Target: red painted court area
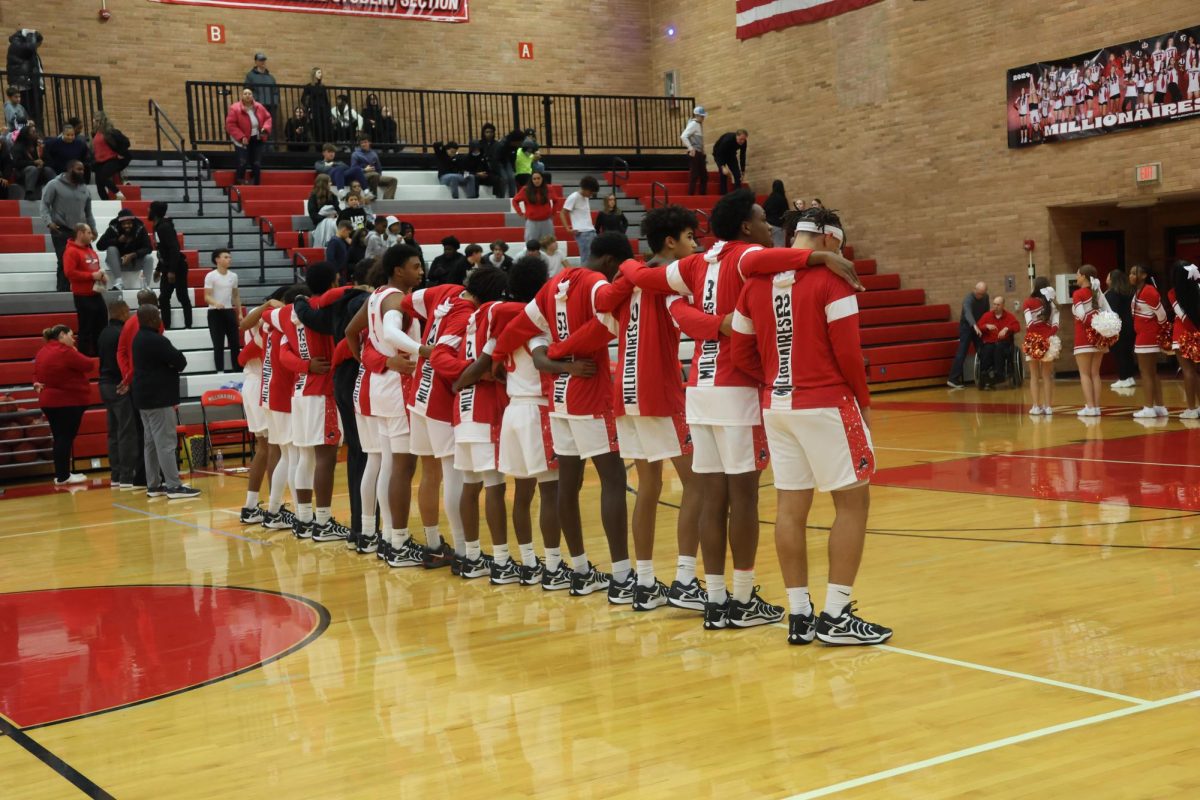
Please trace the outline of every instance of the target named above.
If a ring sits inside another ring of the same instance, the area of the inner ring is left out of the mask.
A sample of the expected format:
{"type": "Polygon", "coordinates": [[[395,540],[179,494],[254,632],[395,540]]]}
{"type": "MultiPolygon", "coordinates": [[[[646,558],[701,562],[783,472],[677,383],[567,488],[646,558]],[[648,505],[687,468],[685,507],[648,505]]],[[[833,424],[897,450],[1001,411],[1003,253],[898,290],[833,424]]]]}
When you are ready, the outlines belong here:
{"type": "Polygon", "coordinates": [[[193,586],[112,586],[0,594],[0,712],[23,729],[110,710],[200,686],[250,669],[310,641],[323,630],[325,617],[321,607],[275,593],[241,588],[193,586]]]}
{"type": "Polygon", "coordinates": [[[1005,454],[968,457],[880,470],[872,479],[873,484],[896,487],[1093,503],[1123,503],[1131,506],[1200,512],[1200,436],[1192,431],[1185,430],[1117,439],[1092,441],[1005,454]]]}

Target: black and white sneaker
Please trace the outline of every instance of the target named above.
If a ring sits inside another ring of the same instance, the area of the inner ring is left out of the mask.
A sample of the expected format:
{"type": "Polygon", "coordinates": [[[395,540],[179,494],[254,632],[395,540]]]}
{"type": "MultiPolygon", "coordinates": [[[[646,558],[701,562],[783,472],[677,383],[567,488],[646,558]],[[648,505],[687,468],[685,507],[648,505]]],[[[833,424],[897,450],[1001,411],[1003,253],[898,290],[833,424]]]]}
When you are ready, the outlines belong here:
{"type": "Polygon", "coordinates": [[[261,524],[265,528],[273,530],[286,530],[291,528],[291,523],[284,519],[281,511],[272,513],[268,510],[263,511],[263,519],[261,524]]]}
{"type": "Polygon", "coordinates": [[[567,589],[569,590],[572,586],[573,574],[572,570],[567,566],[565,562],[560,562],[558,567],[553,570],[543,568],[543,573],[541,579],[541,586],[544,591],[557,591],[567,589]]]}
{"type": "Polygon", "coordinates": [[[380,535],[378,545],[375,554],[378,560],[386,562],[392,556],[393,550],[392,546],[389,540],[380,535]]]}
{"type": "Polygon", "coordinates": [[[816,622],[814,616],[811,612],[807,615],[789,614],[788,623],[789,628],[788,643],[792,645],[805,645],[811,643],[816,635],[816,622]]]}
{"type": "Polygon", "coordinates": [[[240,523],[244,525],[255,524],[261,524],[264,520],[264,510],[260,507],[242,507],[240,515],[240,523]]]}
{"type": "Polygon", "coordinates": [[[360,532],[355,531],[351,531],[351,533],[346,540],[346,547],[350,550],[356,550],[357,545],[360,532]]]}
{"type": "Polygon", "coordinates": [[[863,620],[855,614],[856,603],[852,601],[843,608],[840,615],[835,618],[823,612],[816,621],[816,638],[826,645],[871,645],[884,643],[893,636],[893,631],[883,626],[863,620]]]}
{"type": "Polygon", "coordinates": [[[319,543],[345,540],[349,534],[348,530],[331,519],[327,522],[322,524],[314,522],[311,527],[311,537],[313,541],[319,543]]]}
{"type": "Polygon", "coordinates": [[[315,523],[311,520],[307,522],[302,521],[295,516],[291,527],[293,535],[298,539],[308,539],[312,537],[314,527],[315,523]]]}
{"type": "Polygon", "coordinates": [[[631,570],[624,582],[620,582],[610,579],[607,595],[609,604],[618,605],[632,605],[634,601],[637,584],[637,577],[635,572],[631,570]]]}
{"type": "Polygon", "coordinates": [[[693,578],[687,585],[675,580],[667,593],[667,602],[673,607],[703,612],[708,599],[707,595],[698,578],[693,578]]]}
{"type": "Polygon", "coordinates": [[[398,547],[389,547],[389,555],[386,561],[389,567],[397,568],[422,566],[426,549],[409,537],[398,547]]]}
{"type": "Polygon", "coordinates": [[[763,600],[758,594],[759,587],[755,587],[749,600],[745,603],[737,602],[731,595],[729,599],[728,622],[731,627],[746,628],[776,623],[782,620],[785,611],[783,607],[771,605],[763,600]]]}
{"type": "Polygon", "coordinates": [[[494,585],[507,585],[521,582],[522,577],[519,565],[510,558],[502,564],[493,560],[490,570],[490,577],[489,582],[494,585]]]}
{"type": "Polygon", "coordinates": [[[708,602],[705,603],[703,626],[705,630],[718,630],[728,628],[728,621],[729,599],[722,603],[708,602]]]}
{"type": "Polygon", "coordinates": [[[520,576],[520,583],[525,586],[534,586],[538,585],[542,582],[544,573],[544,565],[541,559],[535,559],[535,564],[530,566],[522,564],[517,564],[518,572],[520,576]]]}
{"type": "Polygon", "coordinates": [[[637,585],[634,591],[633,610],[641,612],[648,611],[668,604],[669,600],[667,587],[661,581],[655,580],[654,585],[647,587],[637,585]]]}
{"type": "Polygon", "coordinates": [[[170,488],[166,490],[166,495],[168,499],[190,499],[200,496],[201,490],[192,487],[181,485],[181,486],[170,488]]]}
{"type": "Polygon", "coordinates": [[[432,549],[426,547],[422,566],[426,569],[436,569],[449,566],[453,567],[453,563],[455,560],[455,554],[452,548],[444,539],[441,544],[436,548],[432,549]]]}
{"type": "Polygon", "coordinates": [[[296,519],[294,512],[289,509],[286,504],[281,505],[279,513],[282,519],[286,522],[288,527],[291,527],[294,523],[296,519]]]}
{"type": "Polygon", "coordinates": [[[168,493],[165,487],[159,486],[157,487],[149,487],[146,492],[148,498],[166,497],[168,493]]]}
{"type": "Polygon", "coordinates": [[[375,534],[366,535],[360,534],[356,547],[356,553],[367,555],[377,552],[380,543],[379,536],[375,534]]]}
{"type": "Polygon", "coordinates": [[[490,576],[492,561],[491,557],[481,553],[479,557],[472,559],[465,556],[460,559],[458,575],[465,580],[469,580],[487,576],[490,576]]]}
{"type": "Polygon", "coordinates": [[[598,570],[589,561],[588,566],[588,572],[581,574],[575,573],[572,569],[570,591],[570,596],[584,596],[589,595],[601,589],[607,589],[611,582],[611,575],[598,570]]]}

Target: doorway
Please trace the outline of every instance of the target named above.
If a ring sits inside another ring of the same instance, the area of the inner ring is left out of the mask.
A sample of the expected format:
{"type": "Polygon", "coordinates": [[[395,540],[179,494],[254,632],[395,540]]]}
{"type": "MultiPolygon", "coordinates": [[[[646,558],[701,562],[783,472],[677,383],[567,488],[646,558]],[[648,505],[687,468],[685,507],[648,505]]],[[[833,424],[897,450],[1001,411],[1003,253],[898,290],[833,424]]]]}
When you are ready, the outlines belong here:
{"type": "Polygon", "coordinates": [[[1182,259],[1194,264],[1200,263],[1200,226],[1183,226],[1166,228],[1166,253],[1168,264],[1177,259],[1182,259]]]}
{"type": "Polygon", "coordinates": [[[1125,235],[1123,231],[1092,231],[1081,233],[1081,263],[1094,265],[1099,275],[1106,275],[1113,270],[1125,270],[1125,235]]]}

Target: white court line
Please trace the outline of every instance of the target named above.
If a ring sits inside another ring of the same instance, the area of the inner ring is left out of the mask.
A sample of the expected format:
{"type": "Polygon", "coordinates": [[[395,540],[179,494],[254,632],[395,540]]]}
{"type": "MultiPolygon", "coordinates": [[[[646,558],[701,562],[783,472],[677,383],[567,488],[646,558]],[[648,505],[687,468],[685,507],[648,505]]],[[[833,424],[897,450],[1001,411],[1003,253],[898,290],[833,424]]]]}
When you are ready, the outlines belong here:
{"type": "Polygon", "coordinates": [[[1048,736],[1200,698],[1200,689],[1155,701],[1149,701],[1125,708],[1043,728],[977,745],[879,772],[790,796],[784,800],[809,800],[826,796],[961,759],[1048,736]]]}
{"type": "Polygon", "coordinates": [[[938,450],[922,448],[904,448],[898,447],[876,446],[874,450],[886,450],[900,452],[927,453],[978,457],[991,456],[1014,458],[1055,460],[1059,461],[1088,462],[1145,466],[1157,466],[1177,468],[1200,468],[1200,464],[1181,464],[1160,462],[1086,458],[1074,458],[1062,456],[1038,455],[998,452],[985,452],[938,450]]]}

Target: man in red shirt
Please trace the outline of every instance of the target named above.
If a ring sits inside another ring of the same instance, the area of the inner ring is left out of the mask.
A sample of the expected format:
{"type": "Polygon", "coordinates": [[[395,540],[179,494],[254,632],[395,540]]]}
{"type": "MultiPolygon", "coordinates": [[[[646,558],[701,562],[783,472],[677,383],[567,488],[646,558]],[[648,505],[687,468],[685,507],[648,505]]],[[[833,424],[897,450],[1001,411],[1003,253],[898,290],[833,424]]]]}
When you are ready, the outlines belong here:
{"type": "Polygon", "coordinates": [[[869,479],[874,469],[868,410],[870,400],[860,344],[857,301],[853,288],[832,270],[810,269],[812,251],[840,250],[845,237],[838,215],[821,207],[798,214],[792,249],[760,252],[747,259],[747,271],[778,272],[749,278],[738,300],[732,322],[734,358],[759,377],[764,424],[771,449],[778,502],[776,541],[790,607],[788,643],[802,646],[817,638],[830,645],[880,644],[890,638],[892,630],[857,618],[849,596],[862,556],[869,503],[869,479]],[[829,577],[825,610],[815,619],[807,587],[806,525],[815,487],[832,493],[836,514],[829,536],[829,577]]]}
{"type": "Polygon", "coordinates": [[[999,382],[1007,378],[1012,365],[1014,341],[1020,330],[1020,324],[1015,315],[1005,309],[1005,297],[997,295],[993,298],[990,310],[979,321],[982,344],[979,355],[980,373],[979,389],[984,390],[991,389],[999,382]]]}

